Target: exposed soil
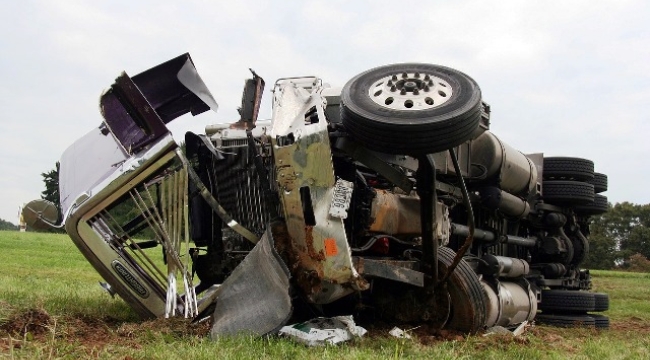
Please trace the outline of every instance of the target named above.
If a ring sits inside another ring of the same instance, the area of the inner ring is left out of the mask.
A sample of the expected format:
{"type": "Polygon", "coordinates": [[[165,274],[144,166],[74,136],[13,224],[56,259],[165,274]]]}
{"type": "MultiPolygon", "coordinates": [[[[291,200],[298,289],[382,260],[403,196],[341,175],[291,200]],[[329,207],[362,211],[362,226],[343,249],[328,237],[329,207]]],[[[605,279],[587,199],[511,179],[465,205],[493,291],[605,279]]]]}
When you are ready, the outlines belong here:
{"type": "Polygon", "coordinates": [[[30,309],[26,311],[14,313],[10,318],[0,324],[0,353],[9,351],[11,347],[20,348],[25,340],[29,341],[46,342],[55,340],[68,342],[84,349],[89,353],[107,346],[116,344],[137,349],[141,348],[142,334],[149,333],[153,336],[170,336],[178,338],[190,336],[202,337],[209,335],[209,323],[192,324],[191,320],[179,318],[165,319],[159,319],[137,323],[121,322],[113,318],[96,318],[81,316],[52,317],[44,309],[30,309]]]}
{"type": "MultiPolygon", "coordinates": [[[[20,348],[25,341],[34,341],[44,343],[50,341],[64,341],[81,348],[90,354],[105,347],[118,344],[122,346],[138,349],[142,346],[143,337],[172,337],[178,339],[193,337],[206,337],[209,333],[209,321],[193,325],[190,320],[179,318],[163,319],[141,322],[121,322],[112,318],[95,318],[80,316],[52,317],[44,309],[30,309],[26,311],[16,312],[0,325],[0,353],[7,353],[11,347],[20,348]]],[[[420,344],[428,346],[445,341],[463,341],[467,336],[461,332],[434,329],[426,324],[412,328],[406,327],[401,328],[415,337],[420,344]]],[[[530,336],[495,335],[475,337],[473,346],[481,348],[507,348],[513,346],[527,346],[530,342],[530,336]]],[[[560,346],[566,351],[572,352],[572,341],[568,341],[561,333],[550,327],[531,326],[525,332],[555,346],[560,346]]],[[[623,336],[629,332],[650,334],[650,323],[640,318],[633,317],[623,321],[612,321],[610,331],[619,333],[623,336]]],[[[384,323],[378,322],[369,326],[363,323],[368,331],[367,337],[372,338],[390,337],[387,332],[394,326],[384,323]]],[[[582,331],[592,331],[596,334],[600,330],[592,329],[584,329],[582,331]]]]}
{"type": "Polygon", "coordinates": [[[650,334],[650,322],[636,317],[632,317],[624,321],[610,321],[610,330],[621,332],[632,332],[637,333],[650,334]]]}

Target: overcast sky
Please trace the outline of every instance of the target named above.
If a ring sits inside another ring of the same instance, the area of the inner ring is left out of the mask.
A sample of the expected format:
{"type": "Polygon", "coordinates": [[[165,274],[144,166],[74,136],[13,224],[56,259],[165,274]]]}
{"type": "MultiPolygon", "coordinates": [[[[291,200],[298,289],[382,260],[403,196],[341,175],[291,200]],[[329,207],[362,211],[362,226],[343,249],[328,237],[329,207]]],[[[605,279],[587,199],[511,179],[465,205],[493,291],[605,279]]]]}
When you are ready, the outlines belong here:
{"type": "MultiPolygon", "coordinates": [[[[334,86],[341,86],[356,74],[370,68],[394,62],[424,62],[445,65],[462,71],[474,78],[482,89],[484,100],[492,106],[492,131],[504,141],[525,153],[543,152],[547,155],[577,156],[595,160],[596,171],[609,175],[609,190],[606,194],[611,202],[650,203],[650,1],[573,1],[325,1],[85,1],[3,1],[0,7],[1,48],[0,67],[0,218],[16,223],[19,205],[39,197],[44,187],[40,173],[52,169],[66,147],[102,122],[98,109],[99,95],[123,69],[131,76],[188,51],[220,107],[217,113],[210,112],[194,117],[187,115],[175,121],[172,128],[178,141],[187,129],[201,133],[207,124],[234,121],[249,66],[264,78],[270,86],[279,76],[318,75],[334,86]]],[[[262,116],[271,116],[268,89],[262,116]]]]}

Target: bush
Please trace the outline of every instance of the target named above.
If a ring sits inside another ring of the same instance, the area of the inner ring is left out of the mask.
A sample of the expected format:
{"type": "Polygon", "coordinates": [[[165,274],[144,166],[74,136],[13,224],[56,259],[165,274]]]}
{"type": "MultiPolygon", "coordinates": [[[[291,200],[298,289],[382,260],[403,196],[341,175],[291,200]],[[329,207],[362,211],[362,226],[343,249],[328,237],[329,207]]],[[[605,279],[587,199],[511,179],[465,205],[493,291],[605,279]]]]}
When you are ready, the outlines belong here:
{"type": "Polygon", "coordinates": [[[637,253],[631,256],[630,256],[627,262],[629,266],[628,269],[629,271],[638,272],[650,272],[650,260],[641,254],[637,253]]]}

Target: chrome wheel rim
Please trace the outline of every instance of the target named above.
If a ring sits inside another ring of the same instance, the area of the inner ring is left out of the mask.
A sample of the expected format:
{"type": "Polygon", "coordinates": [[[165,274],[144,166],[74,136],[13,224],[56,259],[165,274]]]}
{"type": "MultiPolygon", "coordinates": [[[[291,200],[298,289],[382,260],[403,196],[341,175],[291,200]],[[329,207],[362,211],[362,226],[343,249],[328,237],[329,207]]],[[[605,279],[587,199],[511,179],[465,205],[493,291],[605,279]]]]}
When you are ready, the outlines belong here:
{"type": "Polygon", "coordinates": [[[431,109],[441,106],[449,100],[453,94],[452,86],[445,80],[439,77],[421,72],[400,72],[379,79],[372,84],[368,90],[368,94],[372,101],[385,108],[396,110],[414,111],[431,109]]]}

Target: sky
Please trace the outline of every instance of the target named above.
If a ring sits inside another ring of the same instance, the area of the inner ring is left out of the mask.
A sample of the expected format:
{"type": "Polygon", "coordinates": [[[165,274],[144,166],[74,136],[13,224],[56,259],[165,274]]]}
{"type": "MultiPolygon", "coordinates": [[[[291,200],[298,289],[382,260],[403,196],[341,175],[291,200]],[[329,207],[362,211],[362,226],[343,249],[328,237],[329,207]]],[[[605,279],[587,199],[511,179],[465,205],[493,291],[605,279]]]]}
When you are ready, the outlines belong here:
{"type": "Polygon", "coordinates": [[[484,100],[492,106],[491,130],[503,141],[525,153],[543,153],[547,156],[574,156],[594,160],[596,171],[609,175],[609,202],[650,203],[650,105],[650,2],[643,0],[587,1],[535,1],[503,0],[496,2],[473,0],[401,2],[393,1],[184,1],[32,1],[3,1],[0,5],[0,110],[0,217],[17,224],[18,206],[39,197],[44,189],[41,173],[52,170],[67,146],[102,122],[98,107],[99,96],[124,69],[131,76],[188,51],[200,74],[219,105],[219,111],[178,118],[170,126],[178,141],[186,131],[202,132],[207,124],[235,122],[243,85],[251,67],[268,82],[260,117],[271,118],[269,89],[276,78],[314,74],[333,86],[340,86],[357,74],[371,68],[390,63],[420,62],[444,65],[465,72],[479,83],[484,100]]]}

